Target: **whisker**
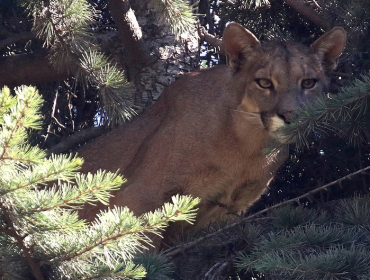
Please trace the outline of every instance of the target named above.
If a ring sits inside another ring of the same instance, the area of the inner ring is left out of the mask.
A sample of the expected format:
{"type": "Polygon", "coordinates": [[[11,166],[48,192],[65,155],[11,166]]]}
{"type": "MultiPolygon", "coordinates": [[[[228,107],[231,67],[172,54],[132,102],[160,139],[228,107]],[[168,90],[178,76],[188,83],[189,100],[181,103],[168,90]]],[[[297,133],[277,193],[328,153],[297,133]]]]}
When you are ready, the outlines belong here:
{"type": "Polygon", "coordinates": [[[244,111],[240,110],[232,109],[228,109],[235,112],[243,113],[244,114],[248,114],[254,117],[259,117],[260,115],[259,113],[249,112],[244,111]]]}

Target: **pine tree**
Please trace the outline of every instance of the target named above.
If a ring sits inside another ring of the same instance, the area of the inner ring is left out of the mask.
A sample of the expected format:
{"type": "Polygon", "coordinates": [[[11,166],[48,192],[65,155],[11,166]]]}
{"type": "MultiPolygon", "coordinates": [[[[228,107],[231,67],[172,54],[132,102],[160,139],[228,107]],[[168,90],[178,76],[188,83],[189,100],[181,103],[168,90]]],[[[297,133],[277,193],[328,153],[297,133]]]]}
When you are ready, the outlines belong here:
{"type": "MultiPolygon", "coordinates": [[[[28,144],[28,131],[41,127],[39,110],[42,101],[36,89],[32,87],[19,87],[13,96],[7,87],[0,92],[0,213],[0,275],[5,279],[91,279],[112,277],[117,279],[142,278],[147,274],[136,255],[151,246],[151,241],[147,234],[159,235],[169,222],[181,220],[193,221],[195,216],[194,206],[200,201],[189,197],[174,196],[172,204],[165,204],[162,209],[137,217],[127,208],[117,207],[101,212],[91,225],[78,218],[77,210],[85,203],[93,203],[97,201],[107,204],[111,191],[119,188],[125,180],[116,173],[99,171],[95,174],[81,174],[77,171],[83,162],[81,158],[69,155],[52,156],[45,159],[45,152],[37,147],[33,147],[28,144]]],[[[166,274],[167,263],[158,257],[140,259],[148,267],[163,268],[162,274],[166,274]]]]}

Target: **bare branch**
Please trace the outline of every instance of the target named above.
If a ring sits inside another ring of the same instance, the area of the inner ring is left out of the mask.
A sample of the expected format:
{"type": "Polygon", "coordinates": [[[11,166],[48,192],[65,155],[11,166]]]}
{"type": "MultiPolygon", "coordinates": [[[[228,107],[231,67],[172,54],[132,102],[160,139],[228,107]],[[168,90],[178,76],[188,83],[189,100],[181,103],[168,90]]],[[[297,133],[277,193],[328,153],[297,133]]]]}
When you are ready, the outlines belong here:
{"type": "Polygon", "coordinates": [[[303,0],[284,0],[284,2],[303,16],[307,19],[318,25],[326,31],[330,30],[332,28],[331,24],[322,17],[321,16],[317,11],[310,6],[303,0]]]}
{"type": "Polygon", "coordinates": [[[51,148],[46,152],[46,156],[50,156],[52,154],[57,154],[67,152],[75,148],[79,145],[84,143],[97,137],[104,133],[104,132],[108,130],[104,127],[94,127],[86,129],[74,133],[74,134],[70,136],[63,141],[59,143],[51,148]]]}
{"type": "Polygon", "coordinates": [[[179,254],[203,242],[208,239],[218,235],[219,234],[241,224],[254,219],[258,216],[265,213],[270,211],[276,208],[290,204],[299,200],[310,196],[318,192],[326,189],[331,186],[341,183],[342,181],[350,179],[355,176],[363,173],[370,170],[370,166],[364,168],[340,178],[325,185],[316,188],[302,195],[292,199],[290,199],[274,205],[249,216],[242,218],[237,222],[228,225],[214,232],[208,234],[202,237],[192,241],[166,250],[163,254],[166,258],[175,258],[179,254]]]}
{"type": "Polygon", "coordinates": [[[232,267],[232,264],[229,262],[217,262],[216,264],[212,266],[208,272],[206,273],[202,279],[203,280],[216,280],[227,279],[228,274],[230,271],[230,267],[232,267]]]}
{"type": "Polygon", "coordinates": [[[67,126],[66,128],[63,124],[62,125],[59,121],[55,116],[55,112],[57,107],[58,94],[57,90],[54,98],[54,100],[52,109],[52,113],[51,116],[58,125],[64,129],[67,130],[67,126]]]}
{"type": "Polygon", "coordinates": [[[213,35],[209,34],[203,26],[199,26],[198,31],[198,32],[200,39],[208,43],[212,46],[217,47],[221,49],[222,47],[222,40],[213,35]]]}

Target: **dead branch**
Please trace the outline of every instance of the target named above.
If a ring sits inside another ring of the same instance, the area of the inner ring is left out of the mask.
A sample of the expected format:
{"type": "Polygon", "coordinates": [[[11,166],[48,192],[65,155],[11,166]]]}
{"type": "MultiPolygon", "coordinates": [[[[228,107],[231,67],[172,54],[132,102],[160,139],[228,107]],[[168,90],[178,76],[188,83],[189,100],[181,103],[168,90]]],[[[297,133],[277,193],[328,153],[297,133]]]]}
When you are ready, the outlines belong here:
{"type": "Polygon", "coordinates": [[[221,280],[228,279],[227,273],[232,265],[230,262],[218,262],[210,268],[210,269],[205,275],[202,279],[203,280],[221,280]]]}
{"type": "Polygon", "coordinates": [[[209,34],[203,26],[199,26],[198,28],[198,32],[200,39],[206,42],[212,46],[217,47],[221,49],[222,47],[222,40],[213,35],[209,34]]]}

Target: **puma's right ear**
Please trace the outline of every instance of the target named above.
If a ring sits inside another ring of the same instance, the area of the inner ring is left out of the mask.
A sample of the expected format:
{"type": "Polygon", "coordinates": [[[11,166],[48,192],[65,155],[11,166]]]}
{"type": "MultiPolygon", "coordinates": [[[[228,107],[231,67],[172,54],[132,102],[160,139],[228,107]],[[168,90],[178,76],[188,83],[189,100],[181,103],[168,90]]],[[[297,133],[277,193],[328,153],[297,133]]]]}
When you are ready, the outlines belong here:
{"type": "Polygon", "coordinates": [[[346,44],[347,36],[345,30],[341,27],[334,27],[316,40],[310,47],[317,53],[321,56],[328,70],[332,70],[336,67],[337,63],[337,59],[341,54],[344,50],[346,44]]]}
{"type": "Polygon", "coordinates": [[[228,65],[235,71],[239,70],[244,60],[249,53],[259,50],[260,46],[259,40],[249,31],[242,26],[236,23],[230,23],[225,29],[223,35],[222,44],[222,48],[226,54],[227,60],[228,65]]]}

